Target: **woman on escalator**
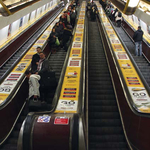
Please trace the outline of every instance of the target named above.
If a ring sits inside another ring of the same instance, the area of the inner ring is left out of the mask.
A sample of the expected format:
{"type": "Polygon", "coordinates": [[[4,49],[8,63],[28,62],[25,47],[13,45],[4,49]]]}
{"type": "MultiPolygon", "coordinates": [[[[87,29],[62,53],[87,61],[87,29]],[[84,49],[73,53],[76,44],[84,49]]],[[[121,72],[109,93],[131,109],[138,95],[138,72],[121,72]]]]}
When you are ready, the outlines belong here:
{"type": "Polygon", "coordinates": [[[51,33],[48,39],[50,48],[52,52],[52,53],[56,53],[57,46],[56,43],[56,39],[58,36],[57,31],[56,33],[55,28],[53,28],[51,33]]]}

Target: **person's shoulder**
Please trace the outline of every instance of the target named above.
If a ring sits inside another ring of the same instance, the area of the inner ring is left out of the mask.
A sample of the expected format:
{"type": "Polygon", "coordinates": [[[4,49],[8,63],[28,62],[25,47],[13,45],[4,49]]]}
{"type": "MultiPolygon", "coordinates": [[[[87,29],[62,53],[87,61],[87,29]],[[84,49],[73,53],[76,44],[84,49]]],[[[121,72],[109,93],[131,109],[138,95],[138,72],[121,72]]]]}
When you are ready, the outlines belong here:
{"type": "Polygon", "coordinates": [[[37,53],[32,56],[35,57],[39,56],[37,53]]]}
{"type": "Polygon", "coordinates": [[[46,59],[42,62],[46,63],[49,63],[48,59],[46,59]]]}

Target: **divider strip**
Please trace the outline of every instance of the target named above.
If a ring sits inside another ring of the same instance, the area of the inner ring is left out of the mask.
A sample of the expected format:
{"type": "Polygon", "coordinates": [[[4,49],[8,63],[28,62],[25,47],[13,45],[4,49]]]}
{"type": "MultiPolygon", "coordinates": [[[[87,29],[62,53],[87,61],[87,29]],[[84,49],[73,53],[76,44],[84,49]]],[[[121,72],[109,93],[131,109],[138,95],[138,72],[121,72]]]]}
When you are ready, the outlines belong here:
{"type": "Polygon", "coordinates": [[[58,103],[56,108],[55,113],[77,113],[79,97],[79,91],[81,71],[82,58],[83,44],[84,31],[85,13],[86,3],[87,2],[83,1],[81,7],[76,29],[70,54],[67,67],[66,70],[62,87],[61,92],[58,103]]]}

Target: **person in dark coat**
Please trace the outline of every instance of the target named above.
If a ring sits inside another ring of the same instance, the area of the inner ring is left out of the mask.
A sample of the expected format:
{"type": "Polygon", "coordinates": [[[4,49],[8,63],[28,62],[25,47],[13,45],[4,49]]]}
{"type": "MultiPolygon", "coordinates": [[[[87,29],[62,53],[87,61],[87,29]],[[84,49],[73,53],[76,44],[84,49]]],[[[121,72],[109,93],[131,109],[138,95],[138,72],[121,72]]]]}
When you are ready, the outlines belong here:
{"type": "Polygon", "coordinates": [[[50,70],[50,68],[49,61],[46,59],[45,54],[44,52],[40,52],[39,57],[40,55],[40,58],[37,69],[37,74],[42,75],[44,73],[45,73],[50,70]]]}
{"type": "Polygon", "coordinates": [[[141,30],[141,26],[138,26],[138,30],[136,31],[135,32],[133,36],[133,39],[135,43],[135,56],[138,56],[138,49],[139,51],[139,56],[142,56],[142,45],[143,35],[143,31],[141,30]]]}
{"type": "Polygon", "coordinates": [[[91,21],[95,21],[96,17],[97,11],[95,7],[96,6],[92,6],[90,12],[91,21]]]}
{"type": "Polygon", "coordinates": [[[46,98],[47,98],[48,89],[47,88],[44,83],[45,83],[45,77],[51,69],[50,70],[50,65],[48,59],[47,61],[45,55],[42,51],[40,54],[40,58],[37,70],[37,73],[35,73],[41,76],[40,83],[40,93],[41,97],[40,95],[41,99],[42,102],[47,102],[46,98]]]}
{"type": "Polygon", "coordinates": [[[67,47],[67,43],[72,35],[72,29],[69,28],[71,27],[67,25],[65,29],[64,27],[63,40],[63,42],[62,43],[64,47],[65,51],[67,51],[68,45],[67,47]]]}
{"type": "Polygon", "coordinates": [[[67,24],[67,19],[64,13],[63,15],[61,15],[60,19],[63,23],[64,29],[66,27],[68,23],[67,24]]]}
{"type": "Polygon", "coordinates": [[[62,38],[63,33],[64,29],[62,22],[62,21],[58,22],[57,21],[55,28],[55,30],[58,36],[58,39],[61,40],[62,38]]]}
{"type": "Polygon", "coordinates": [[[57,45],[55,44],[56,42],[56,37],[58,37],[58,35],[56,31],[55,32],[55,28],[53,28],[51,33],[48,39],[50,48],[52,52],[52,53],[57,51],[56,50],[57,45]]]}
{"type": "Polygon", "coordinates": [[[40,52],[42,52],[42,51],[41,47],[37,47],[37,49],[36,47],[37,53],[33,55],[31,63],[31,69],[32,73],[35,73],[37,70],[38,63],[40,59],[40,55],[39,57],[40,52]]]}
{"type": "Polygon", "coordinates": [[[75,13],[74,9],[72,9],[70,15],[70,22],[72,26],[73,27],[74,27],[76,18],[76,11],[75,13]]]}

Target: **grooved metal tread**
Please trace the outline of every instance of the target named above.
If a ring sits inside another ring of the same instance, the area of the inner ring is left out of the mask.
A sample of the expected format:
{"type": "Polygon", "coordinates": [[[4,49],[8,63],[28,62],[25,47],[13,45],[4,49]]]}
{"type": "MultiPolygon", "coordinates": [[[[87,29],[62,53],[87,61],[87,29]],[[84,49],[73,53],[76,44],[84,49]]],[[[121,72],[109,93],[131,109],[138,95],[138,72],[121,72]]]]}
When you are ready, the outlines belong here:
{"type": "Polygon", "coordinates": [[[88,59],[89,67],[88,65],[89,75],[89,103],[88,101],[89,107],[89,140],[89,150],[128,150],[127,144],[124,135],[116,101],[111,80],[110,75],[108,68],[107,63],[104,52],[98,28],[97,22],[94,22],[88,21],[88,28],[89,26],[88,33],[88,59]]]}

